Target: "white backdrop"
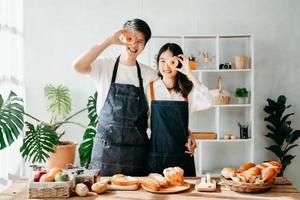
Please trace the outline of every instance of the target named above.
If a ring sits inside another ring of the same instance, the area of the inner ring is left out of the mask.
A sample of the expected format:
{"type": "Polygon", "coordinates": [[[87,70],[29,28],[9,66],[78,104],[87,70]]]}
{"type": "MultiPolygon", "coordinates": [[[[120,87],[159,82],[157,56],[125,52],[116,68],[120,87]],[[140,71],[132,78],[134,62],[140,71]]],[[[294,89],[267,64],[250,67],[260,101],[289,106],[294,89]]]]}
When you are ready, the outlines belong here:
{"type": "MultiPolygon", "coordinates": [[[[71,89],[73,100],[73,110],[75,111],[85,106],[87,99],[95,90],[93,83],[86,77],[75,73],[71,65],[72,61],[84,51],[103,40],[123,25],[126,20],[138,17],[147,21],[155,35],[166,34],[232,34],[247,33],[255,35],[255,63],[256,67],[255,78],[255,100],[256,104],[255,111],[255,139],[255,161],[260,162],[274,157],[264,149],[271,142],[263,136],[266,132],[264,120],[265,114],[262,110],[268,97],[276,98],[281,94],[287,95],[288,103],[293,105],[291,110],[297,112],[293,120],[293,127],[300,129],[299,121],[300,117],[300,92],[300,80],[296,77],[300,72],[298,65],[300,61],[299,52],[300,38],[299,17],[300,0],[226,0],[222,1],[214,0],[174,0],[170,1],[164,0],[60,0],[26,0],[24,14],[25,41],[24,46],[26,96],[27,100],[27,111],[46,120],[49,116],[46,112],[45,101],[43,97],[43,86],[48,83],[66,85],[71,89]]],[[[298,155],[289,166],[286,175],[300,190],[300,174],[296,172],[300,162],[300,148],[292,152],[298,155]]],[[[83,130],[73,126],[68,128],[67,138],[74,139],[80,142],[83,130]]],[[[86,123],[86,116],[82,115],[76,119],[86,123]]],[[[109,49],[105,54],[111,54],[115,49],[109,49]]]]}

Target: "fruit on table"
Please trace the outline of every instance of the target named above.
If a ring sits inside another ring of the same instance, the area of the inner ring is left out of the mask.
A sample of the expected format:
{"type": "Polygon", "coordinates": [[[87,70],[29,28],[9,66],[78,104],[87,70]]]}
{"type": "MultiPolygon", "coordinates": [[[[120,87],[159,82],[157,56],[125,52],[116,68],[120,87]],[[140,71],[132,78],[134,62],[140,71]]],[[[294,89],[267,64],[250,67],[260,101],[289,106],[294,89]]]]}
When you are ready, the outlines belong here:
{"type": "Polygon", "coordinates": [[[69,181],[69,177],[67,173],[65,172],[60,172],[56,174],[55,177],[55,181],[58,182],[62,182],[69,181]]]}
{"type": "Polygon", "coordinates": [[[76,194],[83,197],[86,196],[87,196],[87,195],[89,191],[88,187],[84,184],[82,183],[80,183],[76,185],[75,190],[76,194]]]}
{"type": "Polygon", "coordinates": [[[43,174],[40,178],[40,180],[38,181],[43,182],[52,182],[54,179],[54,177],[49,175],[50,174],[43,174]]]}
{"type": "Polygon", "coordinates": [[[42,175],[46,174],[46,171],[36,171],[34,175],[34,182],[39,182],[42,175]]]}
{"type": "Polygon", "coordinates": [[[48,171],[48,175],[55,177],[56,174],[63,171],[62,170],[62,169],[58,167],[54,167],[52,168],[48,171]]]}

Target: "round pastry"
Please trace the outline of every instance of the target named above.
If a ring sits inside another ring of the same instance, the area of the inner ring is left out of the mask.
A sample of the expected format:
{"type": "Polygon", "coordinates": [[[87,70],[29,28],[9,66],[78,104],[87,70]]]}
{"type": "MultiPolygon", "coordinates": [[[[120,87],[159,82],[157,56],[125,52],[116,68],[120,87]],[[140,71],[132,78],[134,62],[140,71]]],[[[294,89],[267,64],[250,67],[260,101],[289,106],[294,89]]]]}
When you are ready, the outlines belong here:
{"type": "Polygon", "coordinates": [[[136,39],[133,31],[128,29],[123,29],[121,35],[120,33],[119,39],[122,43],[129,44],[134,44],[136,41],[136,39]]]}
{"type": "Polygon", "coordinates": [[[179,63],[179,62],[176,57],[172,57],[168,59],[167,63],[169,67],[173,68],[177,68],[177,67],[179,63]]]}
{"type": "Polygon", "coordinates": [[[174,186],[179,185],[183,185],[184,183],[184,179],[183,175],[184,173],[183,169],[182,169],[179,167],[171,167],[164,169],[163,173],[165,178],[167,181],[169,185],[174,186]]]}

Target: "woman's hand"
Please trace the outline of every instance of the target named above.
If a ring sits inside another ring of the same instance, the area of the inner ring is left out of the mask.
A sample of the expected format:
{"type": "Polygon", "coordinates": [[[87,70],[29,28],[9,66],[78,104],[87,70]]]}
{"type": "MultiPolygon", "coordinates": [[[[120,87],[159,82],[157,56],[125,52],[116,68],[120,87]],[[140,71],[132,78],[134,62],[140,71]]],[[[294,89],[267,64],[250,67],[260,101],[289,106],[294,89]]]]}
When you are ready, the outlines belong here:
{"type": "Polygon", "coordinates": [[[192,72],[192,71],[189,64],[189,58],[186,56],[182,54],[179,55],[174,57],[179,60],[179,61],[182,65],[182,68],[176,68],[174,69],[185,75],[188,76],[193,73],[192,72]]]}
{"type": "Polygon", "coordinates": [[[191,157],[193,155],[195,150],[197,147],[196,141],[195,140],[192,135],[193,134],[189,134],[188,138],[188,142],[184,145],[187,147],[188,151],[185,151],[186,154],[190,154],[191,157]]]}

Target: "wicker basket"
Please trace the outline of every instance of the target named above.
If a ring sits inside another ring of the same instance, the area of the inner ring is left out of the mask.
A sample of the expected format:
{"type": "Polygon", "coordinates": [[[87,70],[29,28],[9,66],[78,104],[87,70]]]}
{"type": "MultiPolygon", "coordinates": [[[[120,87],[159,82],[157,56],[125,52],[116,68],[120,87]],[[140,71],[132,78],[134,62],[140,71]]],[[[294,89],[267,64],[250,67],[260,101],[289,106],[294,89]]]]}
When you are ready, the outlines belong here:
{"type": "Polygon", "coordinates": [[[220,105],[229,104],[230,102],[230,92],[226,90],[222,89],[222,85],[221,82],[222,78],[220,76],[218,79],[218,87],[219,88],[215,89],[209,91],[213,98],[213,104],[216,105],[220,105]]]}
{"type": "Polygon", "coordinates": [[[270,182],[259,184],[241,183],[230,180],[225,179],[222,175],[221,177],[221,182],[219,182],[219,185],[223,185],[227,188],[233,191],[244,193],[252,193],[265,192],[271,189],[271,187],[273,183],[271,182],[270,182]]]}
{"type": "Polygon", "coordinates": [[[74,186],[75,184],[74,179],[73,177],[70,181],[64,182],[29,182],[29,190],[28,197],[31,198],[68,198],[73,191],[74,186]]]}

